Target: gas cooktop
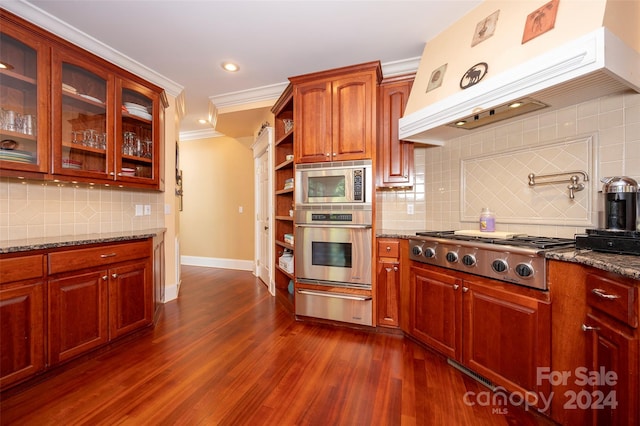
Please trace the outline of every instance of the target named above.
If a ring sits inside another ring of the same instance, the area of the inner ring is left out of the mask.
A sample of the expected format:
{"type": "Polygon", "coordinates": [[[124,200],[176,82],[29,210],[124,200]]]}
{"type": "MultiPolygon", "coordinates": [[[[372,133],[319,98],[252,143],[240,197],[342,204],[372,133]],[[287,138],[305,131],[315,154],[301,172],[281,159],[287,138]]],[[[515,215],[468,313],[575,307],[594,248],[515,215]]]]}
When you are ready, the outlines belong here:
{"type": "Polygon", "coordinates": [[[543,253],[552,249],[576,246],[574,239],[518,235],[507,238],[497,238],[456,234],[455,231],[426,231],[416,233],[416,237],[409,240],[409,257],[413,261],[456,270],[541,290],[547,290],[546,277],[546,261],[543,253]]]}
{"type": "Polygon", "coordinates": [[[472,236],[456,234],[455,231],[423,231],[415,234],[419,236],[441,238],[459,241],[468,241],[489,244],[505,245],[522,247],[542,250],[561,247],[569,247],[575,244],[575,240],[566,238],[519,235],[508,238],[493,238],[490,236],[472,236]]]}

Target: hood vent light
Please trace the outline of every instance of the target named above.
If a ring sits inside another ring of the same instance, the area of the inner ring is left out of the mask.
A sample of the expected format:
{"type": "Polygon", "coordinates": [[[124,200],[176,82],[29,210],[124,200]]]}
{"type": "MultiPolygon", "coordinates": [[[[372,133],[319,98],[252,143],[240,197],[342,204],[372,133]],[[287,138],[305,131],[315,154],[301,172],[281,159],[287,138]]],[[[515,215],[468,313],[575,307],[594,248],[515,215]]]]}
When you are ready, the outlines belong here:
{"type": "Polygon", "coordinates": [[[544,103],[531,98],[524,98],[516,101],[512,101],[508,103],[489,109],[474,113],[474,114],[455,121],[446,125],[454,128],[470,130],[521,115],[548,107],[548,105],[544,103]]]}

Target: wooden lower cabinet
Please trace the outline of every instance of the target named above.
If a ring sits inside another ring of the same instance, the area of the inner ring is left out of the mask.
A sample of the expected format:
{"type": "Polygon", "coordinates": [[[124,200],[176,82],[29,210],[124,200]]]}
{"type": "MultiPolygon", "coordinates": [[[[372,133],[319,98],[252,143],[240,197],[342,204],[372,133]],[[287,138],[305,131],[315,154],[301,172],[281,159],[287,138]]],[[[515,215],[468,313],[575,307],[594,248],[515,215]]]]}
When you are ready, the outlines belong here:
{"type": "Polygon", "coordinates": [[[546,299],[546,293],[522,288],[492,280],[411,262],[410,271],[410,305],[409,334],[431,347],[510,392],[519,392],[522,396],[529,392],[548,394],[549,384],[537,384],[537,368],[550,366],[550,304],[546,299]]]}
{"type": "Polygon", "coordinates": [[[554,397],[552,402],[551,417],[560,424],[603,425],[640,425],[640,379],[638,321],[639,306],[638,295],[638,281],[588,266],[552,260],[549,264],[548,279],[553,304],[552,343],[552,371],[554,375],[546,380],[552,381],[554,397]]]}
{"type": "Polygon", "coordinates": [[[109,269],[109,321],[110,329],[109,338],[113,339],[150,324],[153,319],[153,293],[151,264],[147,259],[135,263],[109,269]]]}
{"type": "Polygon", "coordinates": [[[47,369],[93,350],[119,337],[152,324],[154,312],[154,284],[153,261],[154,247],[151,239],[140,241],[43,251],[38,254],[16,254],[0,255],[0,389],[4,390],[47,369]]]}
{"type": "Polygon", "coordinates": [[[109,335],[108,320],[108,270],[99,270],[56,279],[49,280],[48,331],[48,364],[53,365],[65,361],[104,344],[108,342],[109,335]]]}
{"type": "Polygon", "coordinates": [[[377,326],[392,328],[400,328],[402,313],[401,296],[401,289],[404,276],[403,264],[405,264],[408,251],[408,241],[402,239],[378,238],[377,243],[376,304],[377,318],[377,326]]]}
{"type": "Polygon", "coordinates": [[[0,328],[0,340],[2,344],[2,356],[0,365],[1,387],[36,373],[44,368],[43,329],[43,291],[44,287],[42,283],[24,285],[11,289],[0,291],[0,314],[2,326],[0,328]]]}

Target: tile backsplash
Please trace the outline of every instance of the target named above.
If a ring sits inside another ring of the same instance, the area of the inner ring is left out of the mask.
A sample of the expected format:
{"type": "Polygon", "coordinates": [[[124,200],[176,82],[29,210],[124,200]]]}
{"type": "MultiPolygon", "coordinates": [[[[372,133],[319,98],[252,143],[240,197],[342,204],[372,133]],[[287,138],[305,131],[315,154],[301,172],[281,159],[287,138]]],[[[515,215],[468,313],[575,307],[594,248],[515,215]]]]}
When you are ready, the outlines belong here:
{"type": "MultiPolygon", "coordinates": [[[[594,151],[592,185],[580,194],[592,198],[590,216],[595,224],[600,208],[596,189],[602,188],[599,179],[606,176],[625,175],[640,181],[640,93],[626,93],[604,97],[551,112],[544,112],[519,120],[513,119],[502,125],[473,131],[466,136],[447,141],[442,147],[427,147],[415,144],[416,185],[410,189],[377,192],[377,229],[404,230],[408,231],[425,230],[477,229],[477,220],[465,218],[461,202],[464,191],[461,175],[462,159],[489,158],[493,153],[505,162],[513,161],[522,150],[540,148],[541,158],[548,162],[556,161],[551,156],[557,154],[553,149],[545,152],[542,148],[553,141],[572,140],[585,136],[593,135],[598,147],[594,151]],[[410,208],[415,213],[409,214],[410,208]]],[[[496,230],[519,232],[535,235],[569,237],[583,232],[586,226],[571,224],[562,224],[562,212],[555,216],[547,214],[547,220],[537,220],[527,224],[512,222],[524,222],[518,219],[526,210],[524,201],[510,194],[512,209],[497,216],[496,230]]],[[[496,194],[513,184],[508,169],[497,168],[492,175],[492,182],[503,182],[492,190],[496,194]]]]}
{"type": "Polygon", "coordinates": [[[0,240],[7,241],[29,238],[75,235],[149,229],[164,226],[164,199],[162,192],[135,191],[123,189],[84,185],[62,184],[51,182],[20,181],[11,179],[0,179],[0,240]],[[136,216],[135,205],[151,205],[151,215],[136,216]]]}

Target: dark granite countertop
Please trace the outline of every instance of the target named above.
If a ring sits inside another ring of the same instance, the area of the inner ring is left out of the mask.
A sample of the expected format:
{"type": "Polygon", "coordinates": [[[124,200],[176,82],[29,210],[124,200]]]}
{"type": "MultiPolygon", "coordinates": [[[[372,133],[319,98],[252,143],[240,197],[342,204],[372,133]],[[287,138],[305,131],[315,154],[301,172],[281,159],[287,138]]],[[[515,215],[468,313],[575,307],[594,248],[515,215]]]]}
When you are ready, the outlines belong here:
{"type": "Polygon", "coordinates": [[[0,254],[12,253],[55,248],[114,242],[152,238],[165,231],[164,227],[152,229],[104,233],[88,234],[50,237],[29,238],[16,240],[0,241],[0,254]]]}
{"type": "Polygon", "coordinates": [[[615,254],[611,253],[595,252],[591,250],[581,249],[565,249],[561,250],[553,250],[546,253],[545,258],[581,264],[591,266],[603,270],[615,273],[633,279],[640,280],[640,256],[615,254]]]}
{"type": "Polygon", "coordinates": [[[416,232],[414,231],[400,230],[385,229],[381,230],[376,230],[376,238],[386,238],[407,239],[412,238],[416,236],[416,232]]]}

